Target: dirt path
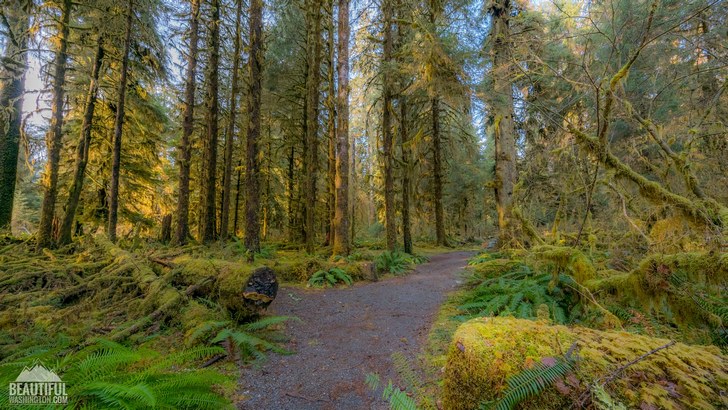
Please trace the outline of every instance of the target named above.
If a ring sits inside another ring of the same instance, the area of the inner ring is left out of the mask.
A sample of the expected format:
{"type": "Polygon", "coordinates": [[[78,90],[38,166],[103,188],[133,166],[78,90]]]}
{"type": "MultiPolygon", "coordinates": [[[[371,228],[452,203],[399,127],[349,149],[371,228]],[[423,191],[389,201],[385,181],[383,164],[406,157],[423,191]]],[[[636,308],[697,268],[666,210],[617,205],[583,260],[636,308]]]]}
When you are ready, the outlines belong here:
{"type": "Polygon", "coordinates": [[[251,410],[306,409],[373,409],[388,408],[386,404],[364,384],[366,373],[378,373],[383,382],[396,377],[390,357],[393,352],[400,352],[410,359],[416,357],[426,338],[434,317],[446,294],[457,286],[458,274],[466,264],[470,252],[454,252],[435,256],[407,276],[388,279],[373,283],[361,283],[349,288],[314,290],[283,287],[269,310],[272,314],[297,316],[302,321],[289,324],[286,332],[290,337],[288,348],[296,353],[289,356],[272,355],[260,366],[247,366],[240,380],[241,392],[247,399],[240,404],[238,408],[251,410]]]}

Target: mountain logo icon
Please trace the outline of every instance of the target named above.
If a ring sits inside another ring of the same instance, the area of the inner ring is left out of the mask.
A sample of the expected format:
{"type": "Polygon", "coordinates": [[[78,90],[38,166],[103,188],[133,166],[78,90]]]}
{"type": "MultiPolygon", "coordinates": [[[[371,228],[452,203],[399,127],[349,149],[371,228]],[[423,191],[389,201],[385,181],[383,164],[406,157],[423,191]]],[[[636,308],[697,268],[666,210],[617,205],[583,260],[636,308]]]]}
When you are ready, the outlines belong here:
{"type": "Polygon", "coordinates": [[[46,368],[40,364],[36,364],[30,368],[25,367],[16,379],[15,382],[56,382],[61,383],[62,381],[58,375],[54,372],[46,368]]]}

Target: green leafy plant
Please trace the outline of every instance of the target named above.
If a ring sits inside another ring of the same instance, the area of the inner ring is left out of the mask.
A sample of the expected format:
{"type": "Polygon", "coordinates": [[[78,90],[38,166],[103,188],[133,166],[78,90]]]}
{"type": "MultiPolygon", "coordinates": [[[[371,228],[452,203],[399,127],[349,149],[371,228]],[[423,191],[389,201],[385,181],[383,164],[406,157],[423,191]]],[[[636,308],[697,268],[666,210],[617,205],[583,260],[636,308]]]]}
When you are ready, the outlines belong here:
{"type": "MultiPolygon", "coordinates": [[[[232,378],[212,369],[200,369],[189,365],[224,352],[220,347],[202,346],[166,355],[147,348],[134,349],[106,340],[98,340],[95,344],[79,351],[58,356],[66,346],[33,353],[23,359],[0,364],[0,378],[5,382],[9,382],[26,366],[38,359],[56,371],[68,387],[68,408],[141,409],[159,408],[190,409],[215,409],[232,408],[230,401],[217,391],[215,386],[230,386],[235,382],[232,378]]],[[[8,403],[7,389],[1,389],[0,394],[0,407],[8,403]]]]}
{"type": "MultiPolygon", "coordinates": [[[[387,386],[383,388],[382,398],[389,403],[391,410],[419,410],[416,401],[406,393],[394,385],[391,380],[389,380],[387,386]]],[[[380,386],[380,377],[376,374],[370,373],[366,375],[365,383],[374,391],[377,391],[380,386]]]]}
{"type": "Polygon", "coordinates": [[[549,317],[557,323],[566,323],[571,320],[567,315],[578,301],[567,286],[574,281],[570,276],[563,274],[558,276],[558,281],[554,284],[552,274],[538,274],[531,277],[505,277],[487,280],[468,293],[459,307],[460,310],[464,311],[467,318],[482,316],[513,316],[526,319],[536,319],[539,315],[539,311],[546,307],[549,317]]]}
{"type": "Polygon", "coordinates": [[[378,270],[398,275],[406,272],[409,268],[412,261],[408,254],[397,251],[392,252],[388,251],[385,251],[375,258],[375,263],[378,270]]]}
{"type": "MultiPolygon", "coordinates": [[[[536,363],[532,368],[526,369],[511,377],[507,381],[507,389],[495,406],[495,410],[510,410],[523,401],[539,394],[558,379],[573,371],[575,362],[569,351],[564,357],[556,358],[549,357],[541,359],[541,363],[536,363]]],[[[480,408],[490,408],[489,403],[483,403],[480,408]]]]}
{"type": "Polygon", "coordinates": [[[320,270],[314,273],[308,282],[310,286],[316,286],[320,287],[325,285],[328,286],[333,286],[340,282],[349,285],[353,285],[353,280],[351,276],[346,273],[343,269],[337,267],[333,267],[327,270],[320,270]]]}
{"type": "Polygon", "coordinates": [[[272,326],[297,319],[289,316],[268,316],[253,322],[242,325],[236,325],[231,321],[208,321],[201,324],[189,337],[189,343],[194,343],[203,340],[208,344],[216,345],[220,344],[224,346],[228,357],[236,357],[242,360],[257,359],[265,359],[265,352],[272,351],[277,353],[286,354],[291,353],[281,347],[270,337],[266,338],[261,332],[268,330],[272,326]]]}

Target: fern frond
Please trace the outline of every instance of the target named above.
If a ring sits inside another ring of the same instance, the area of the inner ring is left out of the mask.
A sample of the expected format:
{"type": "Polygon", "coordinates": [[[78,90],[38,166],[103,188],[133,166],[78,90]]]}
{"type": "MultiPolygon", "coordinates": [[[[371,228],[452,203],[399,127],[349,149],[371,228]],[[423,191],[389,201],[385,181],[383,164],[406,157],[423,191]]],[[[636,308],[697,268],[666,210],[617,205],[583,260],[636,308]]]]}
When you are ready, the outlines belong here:
{"type": "Polygon", "coordinates": [[[525,369],[521,372],[511,377],[507,380],[507,389],[496,406],[496,410],[511,410],[519,403],[542,392],[555,381],[573,370],[573,360],[568,358],[559,358],[554,360],[553,365],[546,365],[538,362],[532,369],[525,369]]]}

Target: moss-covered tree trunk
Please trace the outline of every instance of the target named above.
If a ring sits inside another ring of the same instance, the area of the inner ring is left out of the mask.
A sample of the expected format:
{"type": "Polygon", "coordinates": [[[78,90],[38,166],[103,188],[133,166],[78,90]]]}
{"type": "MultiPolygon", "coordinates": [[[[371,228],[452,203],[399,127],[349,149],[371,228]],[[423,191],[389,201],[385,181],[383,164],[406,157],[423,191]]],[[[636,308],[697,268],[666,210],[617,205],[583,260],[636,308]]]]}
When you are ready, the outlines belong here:
{"type": "Polygon", "coordinates": [[[444,224],[444,211],[442,202],[443,188],[442,150],[442,139],[440,129],[440,111],[439,107],[440,103],[439,97],[434,97],[431,102],[432,131],[433,147],[433,162],[434,202],[435,213],[436,243],[441,246],[446,245],[446,240],[444,224]]]}
{"type": "Polygon", "coordinates": [[[186,243],[189,232],[190,163],[191,159],[191,148],[190,139],[194,129],[194,110],[198,45],[199,14],[200,4],[199,0],[191,0],[191,9],[189,26],[189,48],[187,58],[187,65],[185,85],[185,96],[182,127],[182,135],[178,149],[179,177],[177,212],[177,224],[174,242],[180,245],[186,243]]]}
{"type": "Polygon", "coordinates": [[[88,162],[92,131],[93,118],[98,89],[98,81],[104,56],[103,36],[99,36],[97,43],[97,48],[92,69],[81,128],[81,133],[76,150],[76,157],[73,181],[65,207],[65,213],[61,224],[58,242],[61,246],[70,243],[72,239],[72,229],[75,216],[83,186],[86,166],[88,162]]]}
{"type": "Polygon", "coordinates": [[[491,102],[494,125],[495,161],[495,197],[498,216],[499,242],[501,246],[508,245],[515,239],[514,226],[511,213],[513,192],[517,177],[516,164],[516,149],[513,116],[513,101],[511,80],[510,37],[510,19],[512,11],[512,5],[510,0],[497,0],[492,2],[489,11],[492,16],[491,34],[493,67],[492,73],[493,81],[493,86],[491,102]]]}
{"type": "Polygon", "coordinates": [[[122,148],[122,139],[125,110],[125,102],[129,60],[129,52],[131,44],[131,37],[133,22],[133,0],[129,0],[126,13],[126,29],[119,84],[118,93],[118,101],[115,122],[112,158],[112,168],[109,198],[108,234],[109,239],[112,243],[116,241],[116,234],[118,214],[118,202],[121,152],[122,148]]]}
{"type": "Polygon", "coordinates": [[[306,120],[305,138],[306,146],[304,186],[305,197],[304,232],[305,245],[307,253],[312,253],[314,249],[316,233],[315,220],[316,187],[318,167],[318,126],[320,73],[322,40],[321,31],[321,4],[319,0],[307,0],[307,55],[308,67],[306,83],[306,120]]]}
{"type": "Polygon", "coordinates": [[[219,0],[212,0],[210,11],[207,44],[209,56],[207,71],[207,114],[206,118],[207,128],[205,144],[203,175],[203,188],[201,216],[201,240],[205,242],[216,240],[216,224],[217,152],[219,127],[218,122],[219,100],[219,61],[220,39],[220,7],[219,0]]]}
{"type": "Polygon", "coordinates": [[[327,246],[333,244],[335,233],[334,227],[336,192],[335,188],[336,166],[336,105],[334,67],[335,59],[333,1],[330,4],[332,16],[327,22],[327,29],[328,35],[327,44],[329,55],[327,67],[327,75],[328,91],[326,104],[329,115],[327,124],[328,144],[327,193],[327,205],[328,217],[326,223],[327,238],[326,243],[327,246]]]}
{"type": "Polygon", "coordinates": [[[54,75],[51,125],[46,138],[47,155],[44,179],[44,196],[42,201],[39,228],[37,236],[37,249],[40,250],[51,245],[53,241],[52,234],[57,196],[58,171],[60,160],[60,152],[62,143],[63,111],[65,92],[64,88],[65,84],[68,42],[72,4],[71,0],[64,0],[62,4],[61,18],[58,29],[58,46],[54,62],[54,75]]]}
{"type": "Polygon", "coordinates": [[[29,19],[27,9],[32,2],[23,0],[12,0],[2,7],[4,29],[8,34],[6,41],[3,57],[0,61],[0,230],[10,228],[13,207],[21,129],[21,116],[23,100],[25,75],[27,68],[27,44],[29,19]]]}
{"type": "Polygon", "coordinates": [[[349,230],[349,211],[348,207],[349,195],[349,163],[350,159],[349,148],[349,80],[349,39],[350,35],[349,18],[349,0],[338,0],[338,49],[337,64],[338,90],[336,107],[337,111],[336,152],[336,176],[335,183],[336,197],[334,223],[333,255],[348,255],[350,251],[349,230]]]}
{"type": "Polygon", "coordinates": [[[241,30],[242,0],[237,0],[236,13],[236,20],[234,44],[232,75],[232,83],[229,107],[230,112],[228,125],[225,137],[223,185],[221,209],[220,235],[222,239],[228,238],[229,234],[230,211],[232,180],[233,144],[236,127],[237,103],[239,76],[239,71],[241,52],[241,30]]]}
{"type": "Polygon", "coordinates": [[[245,245],[251,259],[255,252],[260,252],[260,226],[259,219],[260,191],[259,187],[260,181],[260,167],[258,157],[261,120],[260,106],[261,102],[262,80],[262,73],[264,53],[262,40],[262,24],[263,4],[262,0],[251,0],[249,13],[250,45],[249,72],[248,111],[249,118],[247,138],[246,165],[245,238],[245,245]]]}
{"type": "Polygon", "coordinates": [[[384,185],[384,205],[387,249],[394,251],[397,245],[396,234],[394,178],[393,149],[394,140],[392,126],[392,91],[391,70],[389,66],[393,56],[393,32],[392,28],[393,12],[392,0],[382,0],[382,12],[384,28],[383,38],[382,71],[383,102],[382,125],[382,142],[384,185]]]}

